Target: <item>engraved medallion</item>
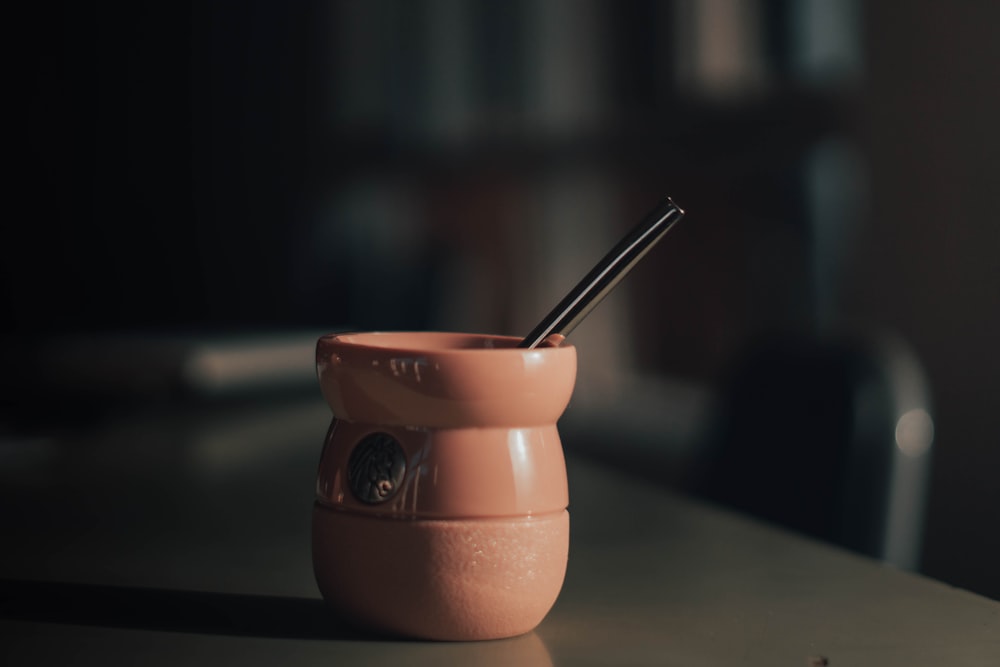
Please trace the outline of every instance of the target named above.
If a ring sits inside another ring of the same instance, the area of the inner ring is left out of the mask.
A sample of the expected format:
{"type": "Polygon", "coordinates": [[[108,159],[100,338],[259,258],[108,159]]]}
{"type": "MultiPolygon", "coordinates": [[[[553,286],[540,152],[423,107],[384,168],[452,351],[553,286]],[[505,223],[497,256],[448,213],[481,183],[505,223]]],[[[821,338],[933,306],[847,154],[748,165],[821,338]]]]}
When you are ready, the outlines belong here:
{"type": "Polygon", "coordinates": [[[351,492],[360,501],[369,504],[377,504],[389,500],[397,491],[401,485],[405,474],[406,462],[405,454],[399,442],[389,434],[379,432],[368,435],[357,444],[351,454],[348,463],[348,476],[351,492]]]}

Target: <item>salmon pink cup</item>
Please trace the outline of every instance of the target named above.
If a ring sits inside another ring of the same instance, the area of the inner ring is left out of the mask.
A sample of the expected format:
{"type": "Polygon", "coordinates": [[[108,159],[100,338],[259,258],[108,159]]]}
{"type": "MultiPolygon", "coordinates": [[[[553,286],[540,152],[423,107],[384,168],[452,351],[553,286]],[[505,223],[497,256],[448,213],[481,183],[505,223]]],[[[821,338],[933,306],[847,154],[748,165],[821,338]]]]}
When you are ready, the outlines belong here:
{"type": "Polygon", "coordinates": [[[541,622],[559,595],[566,570],[569,540],[568,490],[564,457],[556,425],[572,394],[576,372],[576,352],[572,346],[520,349],[519,338],[438,332],[333,334],[318,339],[317,368],[322,392],[334,415],[320,461],[313,517],[313,563],[318,586],[325,600],[350,622],[391,634],[438,640],[479,640],[509,637],[529,632],[541,622]]]}

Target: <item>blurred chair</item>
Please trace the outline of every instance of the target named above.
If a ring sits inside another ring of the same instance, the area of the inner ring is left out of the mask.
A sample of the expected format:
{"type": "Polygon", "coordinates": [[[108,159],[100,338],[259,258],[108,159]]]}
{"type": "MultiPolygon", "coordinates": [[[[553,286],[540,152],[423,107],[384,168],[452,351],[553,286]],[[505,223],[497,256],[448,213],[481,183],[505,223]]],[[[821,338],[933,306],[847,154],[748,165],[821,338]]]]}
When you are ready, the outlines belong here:
{"type": "Polygon", "coordinates": [[[891,337],[855,336],[828,339],[782,336],[754,343],[739,357],[720,392],[718,411],[708,434],[707,456],[698,489],[703,496],[790,528],[912,570],[918,567],[933,431],[927,383],[919,362],[902,342],[891,337]]]}

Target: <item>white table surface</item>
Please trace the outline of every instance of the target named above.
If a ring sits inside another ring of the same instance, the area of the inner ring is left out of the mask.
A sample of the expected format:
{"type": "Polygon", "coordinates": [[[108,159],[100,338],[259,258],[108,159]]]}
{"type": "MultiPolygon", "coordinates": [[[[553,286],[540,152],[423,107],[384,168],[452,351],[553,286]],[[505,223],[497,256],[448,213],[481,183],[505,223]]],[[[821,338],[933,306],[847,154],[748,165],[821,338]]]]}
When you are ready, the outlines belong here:
{"type": "Polygon", "coordinates": [[[328,416],[325,407],[313,401],[258,406],[230,405],[120,417],[51,437],[8,438],[0,444],[0,663],[12,665],[84,664],[397,665],[748,665],[801,667],[816,664],[887,667],[1000,665],[1000,604],[703,504],[574,455],[568,441],[571,506],[571,551],[566,583],[553,611],[533,633],[509,640],[474,643],[433,643],[388,639],[360,633],[331,616],[320,602],[311,574],[309,532],[313,477],[328,416]]]}

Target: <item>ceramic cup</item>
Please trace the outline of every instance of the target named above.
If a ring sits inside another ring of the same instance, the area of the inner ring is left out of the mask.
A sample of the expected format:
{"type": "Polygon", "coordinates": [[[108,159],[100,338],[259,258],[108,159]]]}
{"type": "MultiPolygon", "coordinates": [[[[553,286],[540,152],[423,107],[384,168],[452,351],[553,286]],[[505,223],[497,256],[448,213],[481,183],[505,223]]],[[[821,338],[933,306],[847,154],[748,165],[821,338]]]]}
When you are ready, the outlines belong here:
{"type": "Polygon", "coordinates": [[[556,423],[570,399],[577,371],[574,347],[518,349],[516,337],[426,332],[422,333],[360,333],[323,336],[317,344],[317,370],[322,392],[334,415],[320,461],[313,517],[313,564],[318,585],[324,598],[349,621],[397,635],[442,640],[475,640],[508,637],[531,631],[549,611],[561,590],[567,563],[569,533],[568,496],[565,463],[556,423]]]}

